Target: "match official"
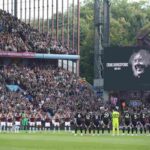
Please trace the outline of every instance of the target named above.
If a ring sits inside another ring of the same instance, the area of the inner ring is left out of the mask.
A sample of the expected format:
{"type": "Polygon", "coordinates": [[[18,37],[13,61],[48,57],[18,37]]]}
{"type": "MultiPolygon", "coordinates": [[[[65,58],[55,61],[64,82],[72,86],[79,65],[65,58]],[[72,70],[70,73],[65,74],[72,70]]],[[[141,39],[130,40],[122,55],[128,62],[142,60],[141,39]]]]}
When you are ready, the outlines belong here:
{"type": "Polygon", "coordinates": [[[120,115],[117,108],[115,108],[112,113],[112,127],[113,137],[115,134],[116,129],[117,131],[117,135],[119,135],[119,119],[120,115]]]}

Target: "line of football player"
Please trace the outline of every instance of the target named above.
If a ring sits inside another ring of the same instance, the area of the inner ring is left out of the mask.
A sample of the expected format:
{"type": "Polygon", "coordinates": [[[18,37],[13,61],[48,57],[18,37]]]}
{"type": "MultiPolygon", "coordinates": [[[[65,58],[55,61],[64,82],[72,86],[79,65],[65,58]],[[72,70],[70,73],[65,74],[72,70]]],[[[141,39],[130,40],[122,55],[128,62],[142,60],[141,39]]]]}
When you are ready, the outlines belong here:
{"type": "MultiPolygon", "coordinates": [[[[65,131],[71,131],[71,130],[75,132],[75,136],[78,132],[82,135],[85,134],[104,134],[107,130],[107,133],[111,133],[112,127],[112,121],[111,110],[110,112],[107,108],[100,112],[94,112],[94,113],[87,111],[84,113],[79,110],[75,115],[71,117],[70,115],[65,116],[64,118],[60,118],[61,115],[58,114],[53,117],[52,117],[48,114],[43,115],[39,113],[35,114],[31,114],[23,113],[21,114],[17,113],[13,115],[12,113],[4,114],[5,113],[0,113],[0,132],[6,132],[4,131],[10,132],[15,131],[13,132],[18,132],[21,130],[28,130],[32,132],[44,130],[44,131],[48,131],[52,130],[54,131],[58,131],[61,129],[65,129],[65,131]]],[[[121,128],[123,134],[134,134],[141,133],[139,134],[145,133],[143,134],[149,133],[150,135],[150,114],[147,109],[146,111],[145,109],[139,111],[135,110],[131,111],[127,109],[120,115],[120,130],[121,128]]]]}
{"type": "MultiPolygon", "coordinates": [[[[98,135],[100,132],[100,130],[103,135],[106,130],[107,130],[108,133],[110,133],[112,129],[112,113],[107,109],[104,110],[100,113],[102,114],[96,113],[92,114],[88,113],[84,115],[80,112],[77,113],[75,117],[75,135],[76,135],[78,130],[80,130],[81,135],[86,134],[88,130],[89,134],[94,134],[97,132],[98,135]]],[[[119,119],[120,125],[120,130],[122,130],[122,134],[130,134],[132,135],[140,133],[140,134],[145,133],[143,134],[149,133],[150,135],[150,113],[148,113],[148,111],[144,109],[139,111],[135,110],[129,111],[131,110],[125,109],[121,114],[119,119]]]]}

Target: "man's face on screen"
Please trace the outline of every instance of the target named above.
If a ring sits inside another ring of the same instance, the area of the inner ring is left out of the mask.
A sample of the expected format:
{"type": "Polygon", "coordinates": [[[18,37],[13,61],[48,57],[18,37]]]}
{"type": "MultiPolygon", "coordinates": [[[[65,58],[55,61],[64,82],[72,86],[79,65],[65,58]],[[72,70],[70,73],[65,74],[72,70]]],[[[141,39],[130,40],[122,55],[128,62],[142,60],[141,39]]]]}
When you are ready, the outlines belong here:
{"type": "Polygon", "coordinates": [[[145,71],[146,66],[144,58],[140,53],[139,53],[135,54],[135,55],[132,61],[132,68],[134,76],[140,78],[141,76],[145,71]]]}

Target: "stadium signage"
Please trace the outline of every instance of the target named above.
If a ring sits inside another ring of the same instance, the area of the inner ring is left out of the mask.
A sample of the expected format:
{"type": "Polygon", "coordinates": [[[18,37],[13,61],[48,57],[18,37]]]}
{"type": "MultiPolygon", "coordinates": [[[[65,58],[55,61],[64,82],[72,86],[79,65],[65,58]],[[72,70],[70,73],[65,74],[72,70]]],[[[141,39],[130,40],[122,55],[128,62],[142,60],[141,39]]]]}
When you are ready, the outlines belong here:
{"type": "Polygon", "coordinates": [[[76,60],[80,59],[80,56],[79,55],[75,55],[59,54],[43,54],[39,53],[25,52],[20,53],[22,52],[6,52],[2,51],[1,53],[0,51],[0,57],[6,57],[21,58],[30,58],[45,59],[53,59],[68,60],[76,60]]]}
{"type": "Polygon", "coordinates": [[[36,53],[25,52],[21,53],[17,52],[0,52],[0,57],[13,57],[26,58],[34,58],[35,54],[36,53]]]}
{"type": "Polygon", "coordinates": [[[113,68],[115,70],[121,70],[121,68],[128,67],[128,63],[106,63],[106,67],[113,68]]]}

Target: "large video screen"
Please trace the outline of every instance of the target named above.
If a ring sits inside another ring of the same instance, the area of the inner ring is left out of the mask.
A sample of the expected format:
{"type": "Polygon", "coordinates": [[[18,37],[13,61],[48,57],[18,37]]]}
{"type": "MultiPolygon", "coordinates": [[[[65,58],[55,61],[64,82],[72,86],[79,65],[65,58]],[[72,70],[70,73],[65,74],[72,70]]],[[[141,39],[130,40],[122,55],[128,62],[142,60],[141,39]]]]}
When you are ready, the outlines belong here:
{"type": "Polygon", "coordinates": [[[132,47],[110,47],[104,49],[104,89],[107,90],[150,90],[150,49],[146,48],[132,47]]]}

